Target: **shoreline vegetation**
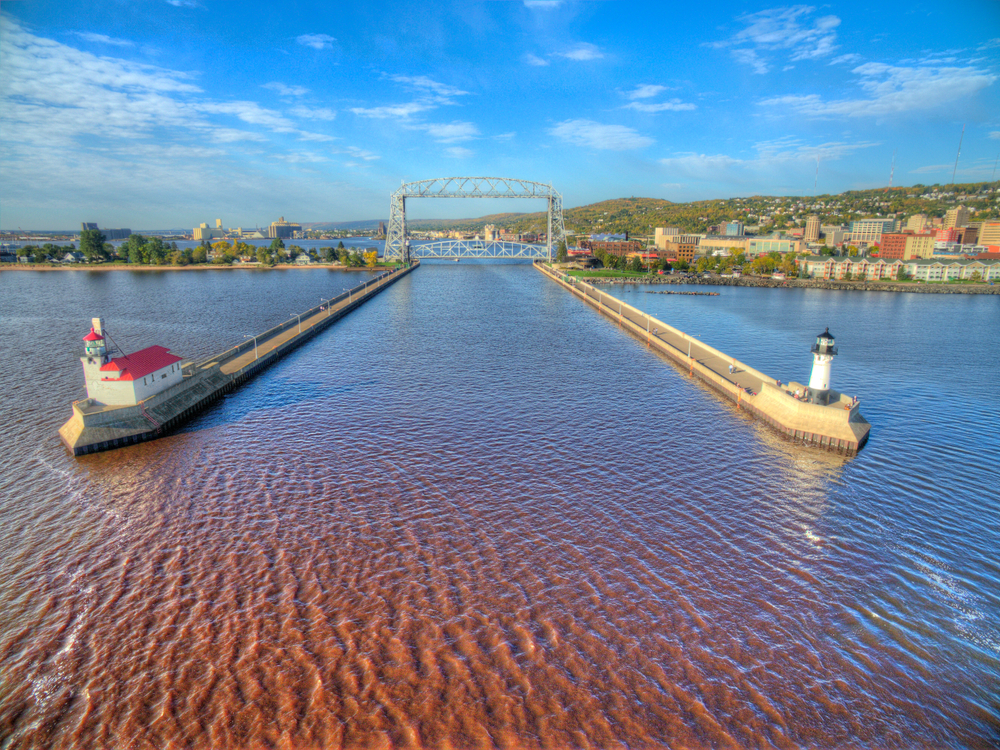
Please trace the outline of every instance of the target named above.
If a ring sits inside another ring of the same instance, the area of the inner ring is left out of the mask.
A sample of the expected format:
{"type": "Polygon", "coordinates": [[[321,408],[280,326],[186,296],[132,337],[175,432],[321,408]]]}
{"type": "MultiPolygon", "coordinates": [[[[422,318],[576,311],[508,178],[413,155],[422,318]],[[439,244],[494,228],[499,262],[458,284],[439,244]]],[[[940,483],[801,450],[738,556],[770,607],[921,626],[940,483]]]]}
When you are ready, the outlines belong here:
{"type": "Polygon", "coordinates": [[[367,271],[388,270],[394,268],[399,264],[377,264],[373,266],[345,266],[338,263],[320,263],[298,264],[293,263],[269,265],[250,263],[222,264],[210,263],[186,265],[150,265],[119,263],[90,264],[86,263],[63,264],[51,263],[36,264],[32,263],[12,263],[0,265],[0,271],[38,271],[47,272],[51,271],[100,272],[125,271],[140,272],[206,271],[219,270],[300,270],[321,269],[351,271],[367,271]]]}

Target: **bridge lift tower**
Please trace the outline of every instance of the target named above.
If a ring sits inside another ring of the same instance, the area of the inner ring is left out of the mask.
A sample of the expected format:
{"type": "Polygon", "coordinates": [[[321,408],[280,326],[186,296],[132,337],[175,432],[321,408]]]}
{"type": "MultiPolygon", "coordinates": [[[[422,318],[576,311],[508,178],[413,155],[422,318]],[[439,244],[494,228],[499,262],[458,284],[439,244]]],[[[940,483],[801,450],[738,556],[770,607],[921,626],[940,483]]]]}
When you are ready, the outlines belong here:
{"type": "MultiPolygon", "coordinates": [[[[548,184],[508,178],[490,177],[449,177],[404,183],[391,195],[390,216],[384,253],[385,260],[406,262],[410,260],[409,244],[406,228],[405,207],[407,198],[543,198],[547,200],[548,210],[548,226],[546,248],[548,261],[553,259],[553,247],[566,239],[563,215],[562,196],[548,184]]],[[[474,257],[484,257],[480,252],[474,257]]]]}

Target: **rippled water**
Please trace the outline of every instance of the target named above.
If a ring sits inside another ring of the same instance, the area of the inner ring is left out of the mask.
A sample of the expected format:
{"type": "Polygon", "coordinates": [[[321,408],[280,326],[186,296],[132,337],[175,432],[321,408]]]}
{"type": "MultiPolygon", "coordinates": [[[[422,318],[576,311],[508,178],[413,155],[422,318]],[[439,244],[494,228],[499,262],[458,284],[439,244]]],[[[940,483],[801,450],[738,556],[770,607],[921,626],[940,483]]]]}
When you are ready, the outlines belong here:
{"type": "Polygon", "coordinates": [[[812,338],[827,325],[838,338],[834,385],[859,396],[873,436],[853,460],[784,442],[525,265],[427,264],[168,438],[73,460],[55,435],[83,388],[77,349],[93,315],[101,314],[127,350],[159,342],[186,356],[207,355],[351,285],[360,275],[330,272],[0,273],[0,392],[5,406],[0,457],[0,748],[514,747],[989,747],[1000,743],[1000,502],[997,494],[1000,309],[995,298],[728,288],[717,299],[622,292],[626,300],[781,379],[807,378],[812,338]]]}

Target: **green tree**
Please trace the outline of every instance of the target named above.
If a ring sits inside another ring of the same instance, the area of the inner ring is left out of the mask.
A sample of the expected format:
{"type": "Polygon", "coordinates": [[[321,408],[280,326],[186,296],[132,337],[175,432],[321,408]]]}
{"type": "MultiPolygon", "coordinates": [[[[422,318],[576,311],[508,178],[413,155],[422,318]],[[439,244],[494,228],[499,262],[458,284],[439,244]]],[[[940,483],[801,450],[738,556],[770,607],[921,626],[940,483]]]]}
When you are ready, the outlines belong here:
{"type": "Polygon", "coordinates": [[[275,254],[280,250],[286,249],[285,248],[282,238],[274,238],[270,245],[270,251],[275,254]]]}
{"type": "Polygon", "coordinates": [[[847,280],[849,281],[853,279],[853,274],[850,270],[846,270],[848,271],[845,271],[842,277],[843,280],[847,280]]]}
{"type": "Polygon", "coordinates": [[[344,248],[341,242],[336,254],[339,262],[344,266],[348,266],[350,262],[350,253],[344,248]]]}
{"type": "Polygon", "coordinates": [[[980,271],[976,270],[971,274],[970,279],[973,282],[978,282],[982,280],[982,275],[980,271]]]}
{"type": "Polygon", "coordinates": [[[192,262],[196,264],[203,264],[207,262],[207,250],[203,245],[196,248],[192,251],[192,262]]]}
{"type": "Polygon", "coordinates": [[[271,257],[266,248],[261,247],[257,250],[256,255],[257,262],[263,265],[273,265],[271,257]]]}
{"type": "Polygon", "coordinates": [[[569,258],[568,253],[567,245],[565,239],[564,239],[559,242],[557,250],[556,259],[558,263],[563,263],[567,262],[569,258]]]}
{"type": "Polygon", "coordinates": [[[643,262],[642,258],[638,255],[634,255],[630,260],[629,265],[630,270],[634,272],[641,272],[643,269],[643,262]]]}
{"type": "Polygon", "coordinates": [[[134,264],[143,264],[147,262],[146,249],[146,239],[143,235],[137,234],[132,234],[122,246],[129,263],[134,264]]]}
{"type": "Polygon", "coordinates": [[[334,262],[337,258],[336,251],[331,247],[325,247],[321,248],[322,258],[327,262],[334,262]]]}
{"type": "Polygon", "coordinates": [[[107,257],[104,245],[107,238],[98,230],[82,230],[80,237],[80,250],[89,261],[96,261],[105,259],[107,257]]]}
{"type": "Polygon", "coordinates": [[[345,247],[342,241],[340,241],[339,243],[338,241],[337,249],[340,250],[345,249],[345,247]]]}

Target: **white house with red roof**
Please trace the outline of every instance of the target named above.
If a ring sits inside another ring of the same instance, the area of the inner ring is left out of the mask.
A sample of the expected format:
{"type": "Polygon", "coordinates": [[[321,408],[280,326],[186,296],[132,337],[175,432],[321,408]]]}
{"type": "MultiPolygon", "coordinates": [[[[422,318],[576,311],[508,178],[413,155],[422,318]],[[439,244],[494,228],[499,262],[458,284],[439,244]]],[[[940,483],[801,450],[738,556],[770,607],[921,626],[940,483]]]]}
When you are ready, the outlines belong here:
{"type": "Polygon", "coordinates": [[[85,353],[81,359],[84,370],[88,397],[96,402],[111,406],[134,405],[183,381],[182,359],[161,346],[152,346],[130,354],[113,357],[107,342],[102,318],[94,318],[90,333],[84,337],[85,353]]]}

